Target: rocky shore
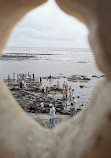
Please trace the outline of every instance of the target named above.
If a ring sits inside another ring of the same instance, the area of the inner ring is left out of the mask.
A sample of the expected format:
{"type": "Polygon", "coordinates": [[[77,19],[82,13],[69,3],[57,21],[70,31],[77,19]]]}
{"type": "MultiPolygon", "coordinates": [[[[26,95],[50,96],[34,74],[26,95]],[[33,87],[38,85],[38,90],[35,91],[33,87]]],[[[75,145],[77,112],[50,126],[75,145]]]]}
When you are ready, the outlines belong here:
{"type": "MultiPolygon", "coordinates": [[[[63,98],[62,94],[63,88],[61,84],[58,88],[56,84],[55,84],[51,83],[51,81],[52,80],[54,80],[67,79],[67,81],[69,81],[73,83],[77,83],[76,86],[78,85],[78,86],[82,92],[85,88],[86,88],[83,83],[88,84],[88,83],[91,79],[95,78],[99,79],[104,77],[104,75],[100,76],[93,75],[92,78],[88,78],[87,76],[77,75],[73,75],[69,77],[64,76],[60,75],[61,76],[56,76],[52,77],[49,81],[48,76],[46,76],[42,77],[42,81],[41,83],[35,79],[31,78],[29,78],[23,79],[25,83],[25,84],[21,89],[20,86],[20,80],[10,79],[11,80],[6,79],[4,80],[9,89],[11,90],[12,94],[18,103],[24,110],[28,115],[32,117],[37,121],[43,126],[47,128],[50,128],[49,117],[49,110],[50,112],[49,105],[51,101],[54,105],[56,109],[56,116],[55,123],[58,123],[66,120],[69,119],[71,114],[70,109],[70,103],[68,106],[66,99],[63,98]],[[48,86],[48,93],[43,93],[42,90],[44,83],[48,83],[46,82],[50,82],[50,86],[48,86]],[[41,102],[44,102],[44,108],[41,108],[40,105],[41,102]],[[56,91],[56,95],[55,93],[56,91]]],[[[81,100],[82,99],[82,95],[76,95],[76,97],[78,100],[77,104],[76,105],[76,114],[80,111],[81,111],[84,106],[85,106],[85,102],[83,100],[82,104],[78,105],[80,99],[81,100]]],[[[74,89],[71,90],[74,91],[74,89]]]]}
{"type": "Polygon", "coordinates": [[[42,83],[35,81],[32,79],[27,79],[26,81],[25,79],[26,85],[26,86],[22,88],[19,87],[20,83],[19,81],[9,80],[11,81],[5,80],[5,81],[7,84],[12,93],[12,94],[16,100],[26,112],[37,113],[43,113],[48,114],[49,112],[49,106],[50,102],[53,102],[54,106],[55,106],[56,110],[57,113],[66,115],[70,115],[70,110],[64,109],[65,99],[63,99],[62,94],[63,89],[59,87],[59,88],[54,85],[50,87],[48,87],[48,93],[42,93],[42,83]],[[40,104],[43,100],[44,104],[44,108],[42,108],[41,109],[40,104]],[[54,92],[56,91],[56,96],[60,96],[61,97],[57,98],[54,96],[54,92]]]}

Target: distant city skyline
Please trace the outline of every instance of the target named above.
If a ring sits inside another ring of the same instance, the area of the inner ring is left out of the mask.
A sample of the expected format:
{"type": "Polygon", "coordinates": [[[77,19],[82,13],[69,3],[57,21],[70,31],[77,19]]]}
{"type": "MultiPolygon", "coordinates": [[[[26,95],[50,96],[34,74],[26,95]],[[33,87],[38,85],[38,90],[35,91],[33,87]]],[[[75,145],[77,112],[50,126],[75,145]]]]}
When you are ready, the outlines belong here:
{"type": "Polygon", "coordinates": [[[88,40],[87,39],[88,31],[85,25],[81,23],[76,19],[66,14],[62,11],[60,9],[57,5],[54,0],[49,0],[48,2],[26,14],[24,18],[19,22],[13,30],[11,35],[10,36],[8,41],[6,47],[29,47],[48,48],[89,48],[88,40]]]}

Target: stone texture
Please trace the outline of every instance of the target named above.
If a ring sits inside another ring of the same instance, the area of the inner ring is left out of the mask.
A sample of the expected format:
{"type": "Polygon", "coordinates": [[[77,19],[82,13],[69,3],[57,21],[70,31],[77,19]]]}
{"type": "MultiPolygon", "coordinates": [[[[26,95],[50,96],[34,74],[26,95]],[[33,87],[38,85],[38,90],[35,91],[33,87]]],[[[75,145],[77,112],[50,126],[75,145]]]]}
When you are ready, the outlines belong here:
{"type": "Polygon", "coordinates": [[[48,0],[7,0],[9,1],[0,0],[0,53],[1,53],[7,41],[8,37],[16,23],[29,11],[34,8],[38,6],[47,1],[48,0]]]}
{"type": "MultiPolygon", "coordinates": [[[[102,0],[56,0],[59,6],[67,13],[78,18],[80,20],[86,24],[89,30],[89,42],[94,53],[94,54],[98,68],[106,75],[106,79],[98,83],[94,90],[91,101],[83,111],[79,113],[76,118],[73,118],[67,122],[59,125],[53,130],[47,130],[43,128],[25,114],[20,107],[19,107],[7,88],[4,84],[2,80],[0,80],[0,158],[33,158],[37,157],[46,158],[70,158],[111,158],[111,151],[110,149],[111,139],[111,76],[111,30],[110,32],[111,24],[110,16],[111,12],[111,0],[102,0]]],[[[7,0],[9,1],[0,0],[0,27],[1,25],[0,34],[0,52],[2,52],[8,37],[13,27],[25,14],[27,12],[33,8],[45,2],[45,0],[7,0]]]]}
{"type": "Polygon", "coordinates": [[[107,77],[111,79],[111,68],[110,70],[111,64],[111,47],[110,43],[111,39],[111,34],[110,30],[111,26],[110,14],[111,10],[111,1],[109,0],[103,1],[105,0],[67,0],[56,0],[56,1],[61,8],[62,9],[67,13],[78,18],[81,21],[87,25],[89,32],[88,40],[89,38],[89,43],[91,47],[95,57],[96,63],[98,67],[102,72],[106,74],[106,78],[107,77]]]}

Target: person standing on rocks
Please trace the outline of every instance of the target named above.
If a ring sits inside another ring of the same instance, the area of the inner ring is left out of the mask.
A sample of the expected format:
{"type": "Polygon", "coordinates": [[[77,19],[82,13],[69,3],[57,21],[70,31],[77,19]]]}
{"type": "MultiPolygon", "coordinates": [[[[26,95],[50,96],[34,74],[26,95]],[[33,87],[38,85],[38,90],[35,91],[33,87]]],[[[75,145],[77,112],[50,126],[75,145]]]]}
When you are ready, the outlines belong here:
{"type": "Polygon", "coordinates": [[[65,91],[68,87],[67,81],[65,85],[65,91]]]}
{"type": "Polygon", "coordinates": [[[31,73],[29,77],[30,79],[31,81],[31,73]]]}
{"type": "Polygon", "coordinates": [[[75,107],[76,101],[76,99],[73,95],[73,99],[71,103],[71,108],[70,109],[71,113],[71,117],[73,117],[73,115],[74,115],[76,111],[75,107]]]}
{"type": "Polygon", "coordinates": [[[53,98],[53,100],[55,100],[56,92],[57,94],[56,89],[53,94],[52,92],[53,98]]]}
{"type": "Polygon", "coordinates": [[[46,94],[48,94],[48,87],[46,85],[46,94]]]}
{"type": "Polygon", "coordinates": [[[17,81],[19,81],[19,75],[17,73],[17,81]]]}
{"type": "Polygon", "coordinates": [[[22,87],[24,87],[25,82],[26,81],[22,80],[22,87]]]}
{"type": "Polygon", "coordinates": [[[42,78],[40,76],[40,84],[42,82],[42,78]]]}
{"type": "Polygon", "coordinates": [[[30,76],[29,71],[28,73],[28,79],[30,76]]]}
{"type": "Polygon", "coordinates": [[[48,78],[51,79],[52,77],[50,74],[48,78]]]}
{"type": "Polygon", "coordinates": [[[8,74],[8,81],[11,80],[10,74],[8,74]]]}
{"type": "Polygon", "coordinates": [[[71,90],[71,86],[69,86],[69,92],[71,90]]]}
{"type": "Polygon", "coordinates": [[[10,75],[9,73],[8,76],[8,87],[9,85],[9,81],[11,80],[10,75]]]}
{"type": "Polygon", "coordinates": [[[42,93],[40,94],[44,95],[44,87],[43,86],[41,91],[42,93]]]}
{"type": "Polygon", "coordinates": [[[27,84],[24,80],[24,88],[28,87],[27,86],[27,84]]]}
{"type": "Polygon", "coordinates": [[[44,93],[46,93],[46,86],[44,84],[44,93]]]}
{"type": "Polygon", "coordinates": [[[44,106],[43,100],[40,104],[41,110],[42,108],[43,110],[44,106]]]}
{"type": "Polygon", "coordinates": [[[62,92],[63,98],[65,98],[65,88],[62,92]]]}
{"type": "Polygon", "coordinates": [[[20,81],[20,86],[21,90],[23,86],[22,84],[22,81],[20,81]]]}
{"type": "Polygon", "coordinates": [[[69,100],[70,102],[73,94],[73,92],[70,85],[69,90],[69,100]]]}
{"type": "Polygon", "coordinates": [[[35,80],[35,76],[33,72],[33,80],[35,80]]]}
{"type": "Polygon", "coordinates": [[[65,89],[65,80],[64,83],[61,85],[63,85],[63,89],[65,89]]]}
{"type": "Polygon", "coordinates": [[[49,104],[50,112],[50,123],[52,128],[54,128],[55,124],[55,108],[53,104],[51,103],[49,104]]]}
{"type": "Polygon", "coordinates": [[[68,110],[68,108],[71,104],[67,99],[65,102],[65,110],[68,110]]]}
{"type": "Polygon", "coordinates": [[[25,81],[26,79],[26,72],[24,75],[25,81]]]}
{"type": "Polygon", "coordinates": [[[69,94],[69,101],[71,101],[72,91],[70,89],[69,94]]]}
{"type": "Polygon", "coordinates": [[[66,88],[65,93],[65,97],[67,101],[68,92],[66,88]]]}
{"type": "Polygon", "coordinates": [[[15,82],[15,73],[13,73],[13,79],[15,82]]]}
{"type": "Polygon", "coordinates": [[[57,88],[61,87],[60,86],[60,82],[58,80],[57,82],[57,88]]]}

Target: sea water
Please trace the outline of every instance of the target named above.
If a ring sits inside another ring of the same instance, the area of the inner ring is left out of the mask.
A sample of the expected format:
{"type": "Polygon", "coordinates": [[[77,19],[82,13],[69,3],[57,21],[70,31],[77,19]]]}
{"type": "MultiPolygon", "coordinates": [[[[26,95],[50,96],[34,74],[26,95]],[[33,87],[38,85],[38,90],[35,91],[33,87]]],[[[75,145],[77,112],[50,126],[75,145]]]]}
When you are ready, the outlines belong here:
{"type": "Polygon", "coordinates": [[[98,80],[100,80],[99,76],[103,74],[97,69],[94,58],[93,54],[90,49],[81,48],[77,49],[60,49],[54,48],[56,49],[42,48],[44,49],[38,48],[6,48],[3,52],[3,54],[8,55],[10,56],[4,58],[1,58],[0,63],[0,75],[3,79],[7,78],[8,74],[12,75],[14,71],[15,74],[22,73],[26,73],[35,74],[35,77],[45,77],[51,75],[55,77],[60,76],[62,76],[58,79],[54,79],[50,84],[47,80],[43,80],[43,84],[47,86],[54,85],[56,85],[57,81],[60,81],[60,87],[64,81],[68,83],[69,87],[71,85],[74,90],[74,94],[77,98],[78,95],[80,97],[76,100],[78,101],[78,106],[80,106],[88,101],[92,94],[94,86],[98,80]],[[82,83],[78,81],[79,82],[71,82],[66,79],[72,75],[84,75],[91,79],[90,81],[82,83]],[[91,76],[95,75],[99,77],[98,78],[94,78],[91,76]],[[80,85],[84,86],[81,90],[80,85]]]}

